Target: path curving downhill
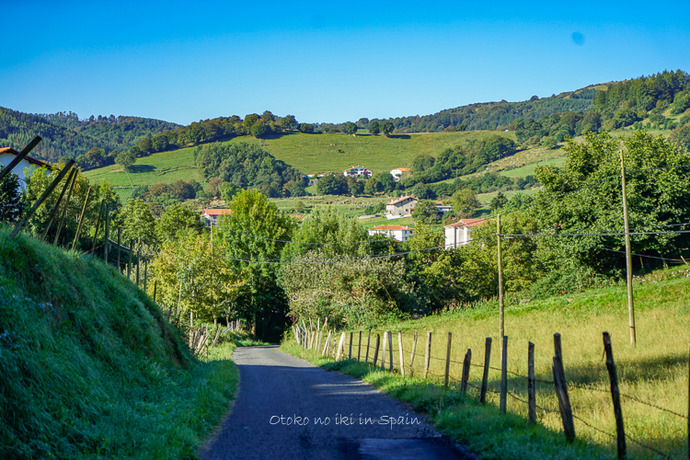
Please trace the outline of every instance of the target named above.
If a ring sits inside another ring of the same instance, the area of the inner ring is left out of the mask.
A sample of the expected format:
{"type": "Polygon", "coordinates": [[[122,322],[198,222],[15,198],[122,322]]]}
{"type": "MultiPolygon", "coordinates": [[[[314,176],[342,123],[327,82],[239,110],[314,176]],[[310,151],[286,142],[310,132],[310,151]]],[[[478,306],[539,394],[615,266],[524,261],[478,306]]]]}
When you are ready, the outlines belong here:
{"type": "Polygon", "coordinates": [[[274,346],[237,348],[233,356],[240,373],[239,393],[236,402],[213,439],[198,453],[201,460],[230,459],[432,459],[475,458],[472,454],[453,444],[427,424],[422,416],[357,379],[334,372],[327,371],[284,353],[274,346]]]}

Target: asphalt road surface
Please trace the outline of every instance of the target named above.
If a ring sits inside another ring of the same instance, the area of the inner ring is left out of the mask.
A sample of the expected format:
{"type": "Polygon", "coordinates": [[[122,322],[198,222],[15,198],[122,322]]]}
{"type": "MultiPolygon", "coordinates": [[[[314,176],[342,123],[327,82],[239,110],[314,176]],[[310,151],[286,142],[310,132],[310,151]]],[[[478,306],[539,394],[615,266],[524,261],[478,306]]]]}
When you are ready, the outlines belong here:
{"type": "Polygon", "coordinates": [[[321,369],[270,346],[237,348],[233,356],[240,373],[239,395],[217,434],[199,453],[199,459],[435,459],[474,458],[472,454],[443,437],[425,422],[423,418],[404,405],[384,395],[369,385],[351,377],[321,369]]]}

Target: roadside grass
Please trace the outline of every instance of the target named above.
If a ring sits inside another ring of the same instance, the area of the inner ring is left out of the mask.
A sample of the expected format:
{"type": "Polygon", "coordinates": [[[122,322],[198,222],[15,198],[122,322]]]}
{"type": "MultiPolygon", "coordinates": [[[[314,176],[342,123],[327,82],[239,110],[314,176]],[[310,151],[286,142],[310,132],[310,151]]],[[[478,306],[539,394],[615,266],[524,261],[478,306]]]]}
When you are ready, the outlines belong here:
{"type": "Polygon", "coordinates": [[[234,344],[229,343],[212,350],[207,359],[200,360],[193,357],[173,327],[168,323],[155,303],[115,269],[92,257],[62,250],[21,235],[8,242],[9,228],[0,225],[0,408],[0,458],[194,458],[199,445],[207,438],[226,412],[237,385],[238,373],[230,358],[234,344]]]}
{"type": "MultiPolygon", "coordinates": [[[[630,346],[626,289],[623,284],[535,301],[524,301],[508,296],[505,317],[505,330],[508,337],[508,389],[507,410],[524,424],[527,417],[527,405],[517,399],[527,400],[526,383],[528,342],[535,343],[535,369],[537,384],[538,425],[559,435],[554,442],[562,437],[562,424],[552,382],[553,333],[561,333],[565,369],[575,421],[576,436],[584,442],[602,447],[610,457],[615,456],[615,424],[607,372],[603,357],[602,333],[607,330],[612,337],[614,358],[617,366],[626,431],[628,456],[632,458],[678,458],[687,456],[688,355],[690,344],[690,269],[667,269],[648,275],[635,284],[635,303],[637,347],[630,346]]],[[[427,331],[433,331],[431,344],[430,381],[440,383],[445,370],[445,356],[448,332],[452,332],[450,379],[455,386],[459,380],[464,356],[468,348],[472,350],[470,385],[479,387],[484,359],[484,337],[493,337],[489,381],[488,405],[496,410],[500,385],[500,366],[498,331],[498,310],[496,301],[488,301],[477,305],[419,319],[394,323],[373,331],[369,359],[373,356],[373,336],[386,330],[393,330],[393,356],[395,367],[399,368],[397,331],[402,331],[407,367],[409,362],[413,331],[418,331],[417,354],[413,368],[415,375],[422,375],[427,331]]],[[[505,433],[476,427],[482,421],[465,415],[449,416],[443,419],[459,432],[457,440],[463,443],[479,443],[487,458],[503,458],[492,449],[503,449],[504,443],[515,444],[519,453],[521,444],[532,452],[540,452],[540,436],[530,434],[529,443],[504,438],[505,433]],[[467,438],[467,429],[486,432],[471,435],[483,437],[484,441],[467,438]]],[[[477,399],[477,391],[472,387],[468,393],[472,401],[477,399]]],[[[355,330],[353,348],[358,351],[359,339],[355,330]]],[[[529,453],[518,454],[513,458],[531,458],[529,453]]],[[[454,409],[461,413],[465,410],[475,411],[474,407],[454,409]]],[[[366,344],[367,331],[363,332],[363,348],[366,344]]],[[[368,376],[375,383],[378,377],[368,376]]]]}

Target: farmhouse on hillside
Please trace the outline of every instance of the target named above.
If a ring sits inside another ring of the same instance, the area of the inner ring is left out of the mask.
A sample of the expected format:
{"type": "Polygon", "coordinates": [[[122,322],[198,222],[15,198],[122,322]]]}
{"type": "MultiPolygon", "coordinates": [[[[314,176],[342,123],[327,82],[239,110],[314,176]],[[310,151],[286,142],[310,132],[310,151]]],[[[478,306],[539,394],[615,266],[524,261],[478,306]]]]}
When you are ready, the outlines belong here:
{"type": "MultiPolygon", "coordinates": [[[[28,172],[29,177],[34,171],[40,167],[45,167],[50,171],[51,167],[48,163],[26,156],[18,165],[13,168],[12,173],[16,174],[19,178],[19,182],[21,191],[26,189],[26,172],[28,172]]],[[[0,148],[0,165],[7,167],[15,158],[20,153],[14,149],[9,147],[0,148]]]]}
{"type": "Polygon", "coordinates": [[[414,209],[417,202],[416,198],[409,196],[404,196],[394,200],[386,203],[386,213],[389,218],[395,218],[407,216],[411,215],[411,214],[414,209]]]}
{"type": "Polygon", "coordinates": [[[206,220],[208,226],[217,226],[219,222],[219,218],[223,216],[228,215],[232,213],[232,209],[222,208],[209,208],[202,211],[201,217],[206,220]]]}
{"type": "Polygon", "coordinates": [[[445,249],[449,250],[466,244],[471,241],[471,232],[473,228],[482,224],[486,220],[482,219],[461,219],[459,221],[444,227],[445,233],[445,249]]]}
{"type": "Polygon", "coordinates": [[[370,170],[360,166],[355,166],[342,172],[345,177],[368,178],[372,176],[373,172],[370,170]]]}
{"type": "Polygon", "coordinates": [[[402,242],[410,238],[413,234],[413,230],[407,226],[395,225],[381,225],[372,228],[368,230],[368,234],[371,236],[378,234],[382,234],[386,236],[402,242]]]}
{"type": "Polygon", "coordinates": [[[403,176],[407,176],[411,174],[412,170],[409,168],[398,168],[390,171],[390,173],[393,177],[396,182],[400,180],[403,176]]]}

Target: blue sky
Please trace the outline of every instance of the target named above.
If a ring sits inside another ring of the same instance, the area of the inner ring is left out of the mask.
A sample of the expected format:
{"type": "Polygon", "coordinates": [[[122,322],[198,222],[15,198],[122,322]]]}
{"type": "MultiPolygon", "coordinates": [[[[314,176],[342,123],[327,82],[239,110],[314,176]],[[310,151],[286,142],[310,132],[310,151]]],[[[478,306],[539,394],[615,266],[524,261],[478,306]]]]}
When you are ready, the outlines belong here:
{"type": "Polygon", "coordinates": [[[0,48],[0,106],[31,113],[75,112],[82,118],[92,115],[135,115],[186,124],[203,119],[268,111],[280,116],[292,114],[301,122],[339,122],[424,114],[477,102],[526,100],[533,95],[544,97],[596,83],[632,78],[675,69],[690,71],[690,1],[622,2],[591,1],[571,2],[467,2],[461,1],[331,2],[137,1],[0,1],[4,27],[0,48]]]}

